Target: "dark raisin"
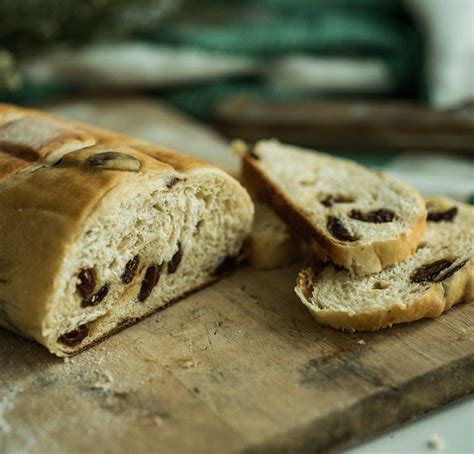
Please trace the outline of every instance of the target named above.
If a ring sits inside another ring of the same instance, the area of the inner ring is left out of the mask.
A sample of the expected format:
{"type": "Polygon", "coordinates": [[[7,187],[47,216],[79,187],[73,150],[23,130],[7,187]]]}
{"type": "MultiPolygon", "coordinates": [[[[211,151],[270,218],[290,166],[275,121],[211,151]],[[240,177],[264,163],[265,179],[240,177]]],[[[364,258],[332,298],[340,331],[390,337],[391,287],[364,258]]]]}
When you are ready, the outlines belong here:
{"type": "Polygon", "coordinates": [[[78,283],[76,287],[80,294],[84,299],[89,298],[92,294],[95,288],[96,284],[94,276],[94,271],[91,269],[84,269],[79,272],[78,277],[80,282],[78,283]]]}
{"type": "Polygon", "coordinates": [[[349,213],[349,217],[356,220],[364,222],[377,223],[381,223],[392,222],[395,217],[395,213],[390,210],[382,208],[383,209],[374,210],[364,213],[362,211],[354,209],[349,213]]]}
{"type": "Polygon", "coordinates": [[[255,151],[253,147],[251,148],[247,151],[247,152],[250,157],[256,160],[260,160],[260,158],[255,151]]]}
{"type": "Polygon", "coordinates": [[[361,221],[366,221],[365,216],[365,215],[362,211],[354,209],[350,211],[349,216],[350,218],[361,221]]]}
{"type": "Polygon", "coordinates": [[[378,223],[382,223],[391,222],[396,218],[395,213],[391,210],[382,208],[377,210],[371,211],[368,214],[369,222],[378,223]]]}
{"type": "Polygon", "coordinates": [[[157,284],[160,278],[161,269],[162,265],[152,265],[147,268],[144,276],[138,296],[138,300],[141,302],[145,301],[149,296],[154,288],[157,284]]]}
{"type": "Polygon", "coordinates": [[[213,272],[214,277],[215,276],[221,276],[227,274],[231,272],[235,269],[237,265],[237,261],[236,257],[230,256],[226,256],[213,272]]]}
{"type": "Polygon", "coordinates": [[[136,274],[139,265],[140,259],[138,255],[137,255],[130,259],[125,266],[125,269],[121,277],[121,279],[123,283],[128,284],[132,282],[136,274]]]}
{"type": "Polygon", "coordinates": [[[460,269],[467,263],[468,259],[466,259],[447,271],[447,272],[441,275],[439,275],[435,278],[435,282],[440,282],[450,277],[456,272],[460,269]]]}
{"type": "Polygon", "coordinates": [[[168,273],[171,274],[175,273],[181,261],[183,253],[182,254],[181,244],[182,243],[178,242],[178,248],[177,252],[176,252],[168,263],[168,273]]]}
{"type": "Polygon", "coordinates": [[[329,194],[326,198],[320,201],[324,206],[328,207],[332,207],[334,204],[339,203],[350,203],[354,201],[352,198],[346,197],[339,195],[334,196],[329,194]]]}
{"type": "Polygon", "coordinates": [[[334,263],[333,266],[335,270],[339,272],[340,271],[348,271],[344,267],[338,264],[334,263]]]}
{"type": "Polygon", "coordinates": [[[328,216],[327,221],[327,227],[330,233],[336,238],[342,241],[347,241],[352,242],[357,240],[347,229],[343,223],[340,219],[334,216],[328,216]]]}
{"type": "Polygon", "coordinates": [[[109,287],[108,284],[104,284],[96,293],[92,295],[88,298],[84,298],[81,303],[81,307],[86,308],[84,307],[95,306],[101,302],[107,295],[109,291],[109,287]]]}
{"type": "Polygon", "coordinates": [[[427,220],[432,222],[451,221],[454,219],[458,212],[458,208],[457,207],[453,207],[445,211],[428,211],[427,220]]]}
{"type": "Polygon", "coordinates": [[[64,334],[58,338],[58,341],[67,346],[72,347],[82,342],[89,332],[87,325],[81,325],[76,329],[68,333],[64,334]]]}
{"type": "Polygon", "coordinates": [[[135,171],[139,170],[141,166],[141,162],[136,158],[125,153],[112,151],[104,152],[93,154],[87,158],[87,163],[92,167],[96,167],[113,170],[135,171]]]}
{"type": "Polygon", "coordinates": [[[178,183],[181,179],[177,177],[173,177],[166,185],[169,189],[171,188],[178,183]]]}
{"type": "Polygon", "coordinates": [[[436,277],[445,269],[452,265],[453,261],[445,259],[441,259],[429,264],[424,265],[415,270],[411,277],[411,282],[418,283],[435,282],[436,277]]]}

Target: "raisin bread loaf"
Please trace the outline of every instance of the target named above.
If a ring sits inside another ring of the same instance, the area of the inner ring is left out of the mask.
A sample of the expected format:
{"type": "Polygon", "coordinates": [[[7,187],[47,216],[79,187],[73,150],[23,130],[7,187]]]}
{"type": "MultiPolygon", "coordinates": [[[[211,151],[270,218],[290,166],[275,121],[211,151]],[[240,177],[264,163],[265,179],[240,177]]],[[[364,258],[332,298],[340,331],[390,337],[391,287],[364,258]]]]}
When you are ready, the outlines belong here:
{"type": "Polygon", "coordinates": [[[377,272],[388,266],[404,260],[412,254],[423,236],[426,225],[426,210],[424,201],[414,189],[382,173],[370,171],[352,162],[270,140],[259,142],[244,154],[242,160],[242,171],[245,181],[258,196],[271,205],[283,221],[287,223],[292,231],[300,235],[312,248],[321,260],[334,262],[359,275],[365,275],[377,272]]]}
{"type": "Polygon", "coordinates": [[[312,259],[300,273],[297,281],[296,292],[302,301],[308,308],[317,321],[334,328],[346,330],[377,330],[398,323],[413,321],[426,317],[437,317],[457,303],[474,301],[474,208],[442,197],[435,197],[427,201],[428,211],[428,228],[424,239],[414,254],[405,261],[376,274],[361,278],[354,276],[349,272],[331,264],[324,264],[318,260],[312,259]]]}
{"type": "Polygon", "coordinates": [[[159,308],[213,281],[233,263],[250,231],[253,214],[253,206],[249,195],[239,183],[221,170],[173,151],[159,148],[140,141],[64,120],[38,112],[0,104],[0,326],[36,340],[58,356],[67,356],[88,347],[108,335],[150,314],[159,308]]]}

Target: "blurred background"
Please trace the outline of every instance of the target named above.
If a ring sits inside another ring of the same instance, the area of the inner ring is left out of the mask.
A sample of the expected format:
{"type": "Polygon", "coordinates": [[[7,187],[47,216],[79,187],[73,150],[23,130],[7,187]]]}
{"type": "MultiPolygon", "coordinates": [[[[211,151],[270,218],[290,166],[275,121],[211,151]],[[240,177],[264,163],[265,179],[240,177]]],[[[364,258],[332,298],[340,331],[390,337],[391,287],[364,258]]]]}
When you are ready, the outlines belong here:
{"type": "Polygon", "coordinates": [[[237,0],[231,1],[201,0],[0,0],[0,101],[50,108],[60,113],[176,147],[230,167],[232,159],[224,156],[224,140],[235,137],[251,141],[269,137],[345,155],[370,165],[387,169],[416,185],[425,193],[442,192],[464,200],[472,195],[474,132],[474,0],[237,0]]]}

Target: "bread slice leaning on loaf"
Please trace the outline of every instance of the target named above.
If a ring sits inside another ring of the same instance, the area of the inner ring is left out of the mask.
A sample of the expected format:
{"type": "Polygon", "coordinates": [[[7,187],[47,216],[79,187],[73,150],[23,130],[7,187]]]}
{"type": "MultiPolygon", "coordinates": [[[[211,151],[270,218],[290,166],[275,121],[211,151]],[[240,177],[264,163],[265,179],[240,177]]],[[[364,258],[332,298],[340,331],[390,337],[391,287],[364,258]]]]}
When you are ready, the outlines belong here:
{"type": "Polygon", "coordinates": [[[242,173],[246,185],[273,208],[290,229],[308,243],[322,261],[331,261],[359,275],[367,275],[404,260],[412,254],[423,236],[426,226],[426,210],[424,201],[416,190],[381,172],[373,172],[353,162],[293,146],[285,145],[273,140],[259,142],[242,155],[242,173]]]}
{"type": "Polygon", "coordinates": [[[65,356],[78,352],[116,331],[152,313],[161,307],[213,281],[233,263],[250,231],[254,207],[247,192],[238,182],[219,169],[173,151],[159,148],[140,141],[71,122],[38,112],[0,105],[0,326],[36,340],[58,356],[65,356]]]}
{"type": "Polygon", "coordinates": [[[248,257],[250,265],[258,269],[273,269],[287,266],[299,260],[304,258],[304,253],[305,245],[300,239],[291,234],[287,225],[275,214],[274,210],[264,203],[258,202],[254,198],[255,214],[251,232],[248,243],[248,257]]]}
{"type": "Polygon", "coordinates": [[[359,330],[377,330],[398,323],[414,321],[426,317],[437,317],[457,303],[474,301],[474,207],[470,206],[441,197],[427,199],[428,213],[428,226],[425,238],[413,255],[405,261],[376,274],[360,278],[331,264],[326,264],[314,259],[309,261],[299,275],[297,281],[296,292],[318,322],[339,329],[354,331],[359,330]]]}

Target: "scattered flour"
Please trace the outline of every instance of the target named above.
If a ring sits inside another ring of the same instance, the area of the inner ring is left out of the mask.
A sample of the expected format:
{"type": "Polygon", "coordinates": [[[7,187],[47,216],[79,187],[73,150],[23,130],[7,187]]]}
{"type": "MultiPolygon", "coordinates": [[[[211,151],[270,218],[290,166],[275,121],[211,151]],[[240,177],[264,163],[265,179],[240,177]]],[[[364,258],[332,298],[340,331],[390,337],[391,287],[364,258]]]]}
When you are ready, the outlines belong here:
{"type": "Polygon", "coordinates": [[[13,407],[15,397],[19,393],[23,391],[22,387],[17,385],[11,388],[4,393],[0,398],[0,433],[8,433],[12,430],[5,418],[6,413],[13,407]]]}
{"type": "Polygon", "coordinates": [[[434,450],[439,450],[443,449],[444,445],[444,440],[438,435],[433,435],[429,440],[428,438],[427,445],[428,447],[434,450]]]}
{"type": "Polygon", "coordinates": [[[91,388],[96,389],[100,389],[106,391],[107,391],[111,390],[113,383],[114,382],[113,377],[109,371],[106,370],[96,374],[96,380],[91,384],[91,388]]]}
{"type": "Polygon", "coordinates": [[[179,367],[183,369],[188,369],[198,367],[201,362],[200,360],[191,358],[180,358],[176,359],[176,362],[179,367]]]}

